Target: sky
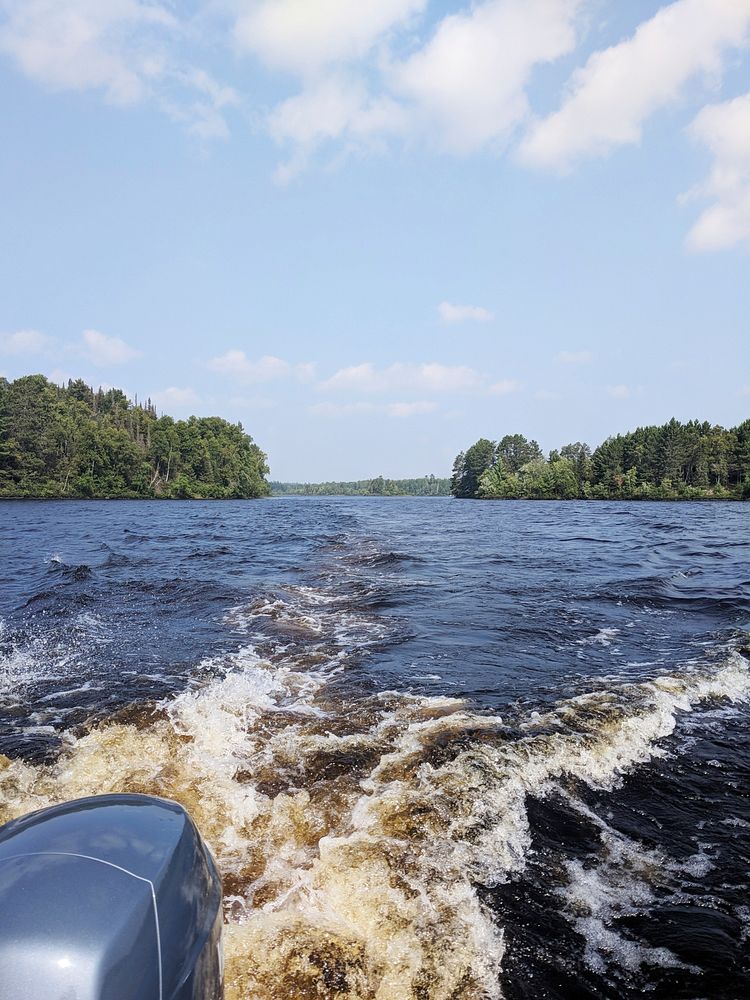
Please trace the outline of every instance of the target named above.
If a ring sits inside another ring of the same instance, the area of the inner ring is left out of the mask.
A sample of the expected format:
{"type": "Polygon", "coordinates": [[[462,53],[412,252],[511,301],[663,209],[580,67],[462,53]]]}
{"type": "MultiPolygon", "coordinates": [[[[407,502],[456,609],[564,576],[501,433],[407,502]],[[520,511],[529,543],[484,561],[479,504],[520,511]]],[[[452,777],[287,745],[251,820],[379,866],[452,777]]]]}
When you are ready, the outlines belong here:
{"type": "Polygon", "coordinates": [[[117,386],[175,416],[216,415],[240,422],[269,455],[272,478],[290,481],[448,475],[456,453],[479,438],[522,432],[548,450],[579,439],[595,446],[609,435],[675,417],[735,425],[750,414],[750,0],[302,0],[0,0],[0,375],[10,378],[39,371],[58,382],[80,377],[93,385],[117,386]]]}

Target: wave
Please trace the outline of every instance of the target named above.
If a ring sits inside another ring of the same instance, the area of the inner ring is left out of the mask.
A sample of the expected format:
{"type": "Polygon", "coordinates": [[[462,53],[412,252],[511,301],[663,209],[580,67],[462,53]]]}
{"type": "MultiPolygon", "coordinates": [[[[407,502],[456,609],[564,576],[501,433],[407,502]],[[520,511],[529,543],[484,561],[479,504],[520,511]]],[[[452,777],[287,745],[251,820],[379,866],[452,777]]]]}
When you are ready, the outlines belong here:
{"type": "Polygon", "coordinates": [[[65,577],[77,581],[87,580],[92,574],[92,568],[87,564],[83,564],[69,565],[65,563],[58,557],[53,557],[49,562],[50,572],[58,573],[65,577]]]}
{"type": "MultiPolygon", "coordinates": [[[[394,691],[358,694],[336,683],[353,649],[381,639],[394,624],[348,610],[336,595],[315,588],[287,587],[227,616],[237,631],[273,627],[265,652],[249,641],[230,654],[203,661],[190,688],[169,700],[131,712],[128,720],[106,722],[81,735],[66,734],[64,751],[54,763],[37,765],[0,758],[0,821],[68,798],[117,790],[145,792],[179,800],[189,809],[214,850],[224,878],[228,925],[226,929],[227,997],[327,996],[351,1000],[498,1000],[505,933],[483,899],[481,888],[504,884],[527,864],[531,842],[527,802],[562,788],[614,789],[633,768],[668,753],[664,740],[673,733],[679,716],[719,700],[738,702],[750,697],[748,662],[733,649],[714,667],[693,666],[640,683],[614,684],[511,719],[477,711],[460,698],[416,696],[394,691]]],[[[591,944],[588,961],[618,943],[607,937],[614,902],[602,871],[593,875],[571,864],[567,872],[567,908],[591,944]]],[[[670,963],[669,952],[649,959],[670,963]]]]}

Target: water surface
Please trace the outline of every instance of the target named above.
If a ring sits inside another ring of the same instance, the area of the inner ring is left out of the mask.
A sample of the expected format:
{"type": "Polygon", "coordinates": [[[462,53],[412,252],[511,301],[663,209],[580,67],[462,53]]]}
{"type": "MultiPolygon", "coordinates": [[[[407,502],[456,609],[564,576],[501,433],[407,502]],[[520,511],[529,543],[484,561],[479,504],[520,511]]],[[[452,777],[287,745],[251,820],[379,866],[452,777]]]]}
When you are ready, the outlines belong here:
{"type": "Polygon", "coordinates": [[[4,582],[0,592],[0,787],[0,820],[73,796],[124,789],[168,795],[189,807],[217,856],[226,884],[228,998],[363,1000],[457,1000],[461,998],[741,998],[750,994],[750,750],[746,645],[750,626],[750,508],[739,504],[483,503],[439,498],[292,498],[250,502],[2,503],[0,525],[4,582]]]}

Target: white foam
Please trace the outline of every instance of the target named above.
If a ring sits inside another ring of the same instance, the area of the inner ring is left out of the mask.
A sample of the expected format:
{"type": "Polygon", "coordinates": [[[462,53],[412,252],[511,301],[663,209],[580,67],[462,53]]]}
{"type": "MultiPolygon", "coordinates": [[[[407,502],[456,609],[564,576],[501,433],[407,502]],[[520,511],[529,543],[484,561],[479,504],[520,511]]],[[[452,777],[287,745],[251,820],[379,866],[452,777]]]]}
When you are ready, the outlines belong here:
{"type": "Polygon", "coordinates": [[[13,647],[8,653],[0,653],[0,703],[14,703],[23,698],[29,686],[38,678],[40,667],[31,650],[13,647]]]}
{"type": "Polygon", "coordinates": [[[597,631],[594,635],[578,640],[578,644],[583,645],[600,645],[606,647],[610,646],[615,638],[619,635],[621,630],[615,627],[603,627],[597,631]]]}
{"type": "MultiPolygon", "coordinates": [[[[527,796],[543,796],[563,778],[575,778],[595,788],[613,789],[628,770],[666,752],[662,740],[674,731],[677,717],[717,698],[737,702],[750,694],[747,662],[734,653],[715,669],[690,669],[637,684],[617,684],[561,702],[549,712],[531,714],[517,732],[496,715],[477,713],[462,699],[383,692],[376,698],[343,696],[328,681],[342,666],[335,647],[310,671],[310,649],[318,648],[317,639],[303,645],[279,643],[269,662],[251,644],[200,665],[206,681],[161,704],[161,712],[138,726],[109,723],[76,740],[56,764],[34,768],[14,761],[0,770],[0,805],[7,817],[62,799],[118,789],[148,791],[184,801],[213,847],[224,875],[232,879],[231,912],[236,922],[227,929],[228,1000],[314,992],[320,984],[320,955],[345,978],[348,995],[390,1000],[413,1000],[429,989],[430,1000],[498,998],[504,935],[484,906],[474,886],[499,884],[526,865],[530,843],[527,796]]],[[[672,964],[677,960],[663,949],[644,949],[613,934],[617,879],[633,907],[648,899],[647,880],[619,876],[632,865],[611,833],[603,832],[607,869],[569,868],[568,902],[587,939],[590,963],[613,959],[629,969],[642,960],[672,964]]],[[[324,637],[341,623],[335,603],[323,601],[324,637]]]]}

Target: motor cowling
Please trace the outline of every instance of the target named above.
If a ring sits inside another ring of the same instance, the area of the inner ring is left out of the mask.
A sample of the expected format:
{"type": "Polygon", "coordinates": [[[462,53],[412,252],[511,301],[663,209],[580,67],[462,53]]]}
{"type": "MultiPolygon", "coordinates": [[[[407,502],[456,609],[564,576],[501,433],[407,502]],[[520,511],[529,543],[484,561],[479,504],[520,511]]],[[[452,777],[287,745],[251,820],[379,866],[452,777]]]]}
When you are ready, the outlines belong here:
{"type": "Polygon", "coordinates": [[[0,827],[0,999],[5,1000],[223,1000],[223,984],[221,883],[211,856],[185,809],[173,802],[145,795],[117,794],[80,799],[31,814],[0,827]]]}

